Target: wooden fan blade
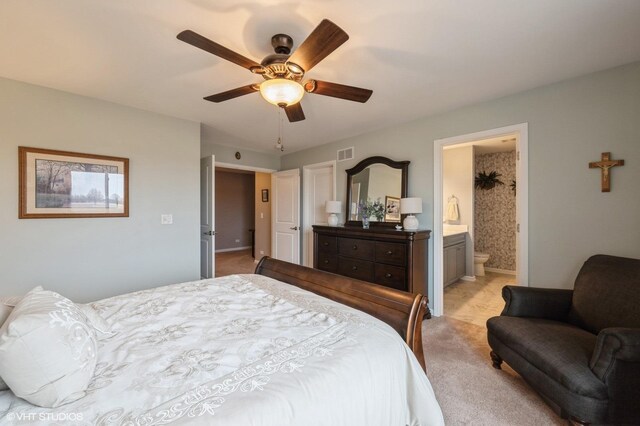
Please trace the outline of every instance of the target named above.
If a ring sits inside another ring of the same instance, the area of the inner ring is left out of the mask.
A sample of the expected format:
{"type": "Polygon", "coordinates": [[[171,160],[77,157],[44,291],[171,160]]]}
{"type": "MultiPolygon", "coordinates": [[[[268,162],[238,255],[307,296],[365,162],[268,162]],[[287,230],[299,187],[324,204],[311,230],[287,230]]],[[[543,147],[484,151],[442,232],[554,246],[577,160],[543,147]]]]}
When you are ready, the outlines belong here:
{"type": "Polygon", "coordinates": [[[307,72],[341,45],[348,40],[349,36],[339,27],[325,18],[313,31],[291,56],[288,61],[300,66],[306,72],[307,72]]]}
{"type": "Polygon", "coordinates": [[[301,121],[305,119],[305,116],[301,106],[300,102],[299,102],[295,104],[287,107],[285,107],[285,111],[288,118],[290,122],[294,122],[301,121]]]}
{"type": "Polygon", "coordinates": [[[263,68],[260,64],[237,53],[213,41],[190,30],[185,30],[178,34],[177,38],[182,41],[222,58],[227,60],[247,69],[259,69],[263,68]]]}
{"type": "Polygon", "coordinates": [[[244,86],[233,89],[223,92],[205,97],[204,99],[209,101],[218,103],[255,92],[258,90],[255,85],[251,84],[251,85],[244,86]]]}
{"type": "Polygon", "coordinates": [[[363,103],[367,102],[373,92],[372,90],[366,89],[334,83],[316,80],[309,80],[304,85],[305,90],[309,93],[318,94],[363,103]]]}

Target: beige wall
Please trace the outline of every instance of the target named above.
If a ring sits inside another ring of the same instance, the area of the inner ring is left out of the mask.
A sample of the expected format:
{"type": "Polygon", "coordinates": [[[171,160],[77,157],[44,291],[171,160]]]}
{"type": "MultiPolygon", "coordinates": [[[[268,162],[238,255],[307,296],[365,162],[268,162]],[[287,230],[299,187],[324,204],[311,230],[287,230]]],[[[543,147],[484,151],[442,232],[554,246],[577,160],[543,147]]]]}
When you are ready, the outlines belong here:
{"type": "MultiPolygon", "coordinates": [[[[422,227],[433,228],[433,149],[434,140],[522,123],[529,123],[529,281],[532,286],[571,288],[579,268],[590,255],[601,253],[640,258],[640,87],[640,62],[638,62],[475,105],[287,155],[282,157],[282,169],[289,169],[336,158],[336,150],[354,146],[358,157],[353,160],[337,163],[337,200],[345,200],[346,175],[343,171],[368,156],[381,155],[397,160],[412,160],[409,169],[409,195],[424,198],[424,212],[418,216],[422,227]],[[600,153],[612,151],[613,159],[626,159],[626,166],[612,169],[612,193],[600,193],[600,172],[587,167],[589,162],[600,159],[600,153]]],[[[430,282],[433,283],[433,257],[429,256],[430,282]]]]}
{"type": "Polygon", "coordinates": [[[231,172],[215,170],[215,213],[216,251],[247,247],[251,247],[251,236],[249,230],[254,228],[254,172],[248,173],[231,172]]]}
{"type": "Polygon", "coordinates": [[[259,260],[263,256],[270,256],[271,252],[271,202],[272,198],[271,187],[271,174],[265,173],[261,173],[255,172],[255,228],[256,232],[255,237],[255,258],[259,260]],[[266,188],[269,192],[269,202],[262,202],[262,190],[266,188]]]}
{"type": "Polygon", "coordinates": [[[459,218],[457,221],[448,221],[446,223],[468,225],[468,232],[466,236],[466,257],[465,276],[474,276],[474,247],[473,243],[474,227],[474,146],[469,146],[443,150],[443,154],[442,158],[443,164],[443,219],[446,218],[446,213],[448,206],[449,197],[455,195],[458,200],[459,218]]]}
{"type": "Polygon", "coordinates": [[[0,78],[0,294],[23,294],[37,285],[56,291],[76,301],[82,302],[152,287],[199,278],[199,184],[200,124],[63,92],[0,78]],[[18,219],[18,146],[25,146],[124,157],[130,159],[130,218],[48,219],[18,219]],[[173,225],[160,225],[160,214],[173,214],[173,225]]]}

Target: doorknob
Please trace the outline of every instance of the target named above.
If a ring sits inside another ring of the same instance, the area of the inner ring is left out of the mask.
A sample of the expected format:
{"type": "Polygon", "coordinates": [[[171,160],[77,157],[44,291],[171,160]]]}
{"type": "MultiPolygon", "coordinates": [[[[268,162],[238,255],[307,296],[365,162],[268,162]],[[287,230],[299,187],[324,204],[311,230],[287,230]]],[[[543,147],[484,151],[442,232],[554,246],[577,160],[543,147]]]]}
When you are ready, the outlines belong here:
{"type": "Polygon", "coordinates": [[[206,231],[208,232],[203,232],[203,235],[208,235],[213,236],[215,235],[215,231],[206,231]]]}
{"type": "Polygon", "coordinates": [[[298,230],[298,228],[296,225],[295,227],[291,227],[290,229],[296,231],[298,230]]]}

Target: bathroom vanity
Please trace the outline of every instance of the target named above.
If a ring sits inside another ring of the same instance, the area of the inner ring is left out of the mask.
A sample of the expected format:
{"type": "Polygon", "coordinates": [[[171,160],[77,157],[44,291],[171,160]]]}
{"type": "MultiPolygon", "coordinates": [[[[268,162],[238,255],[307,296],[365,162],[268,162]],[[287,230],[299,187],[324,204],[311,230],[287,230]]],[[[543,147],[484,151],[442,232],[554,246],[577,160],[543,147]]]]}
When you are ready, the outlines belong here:
{"type": "Polygon", "coordinates": [[[443,257],[443,281],[445,287],[455,282],[465,275],[466,265],[466,232],[444,236],[443,241],[444,252],[443,257]]]}

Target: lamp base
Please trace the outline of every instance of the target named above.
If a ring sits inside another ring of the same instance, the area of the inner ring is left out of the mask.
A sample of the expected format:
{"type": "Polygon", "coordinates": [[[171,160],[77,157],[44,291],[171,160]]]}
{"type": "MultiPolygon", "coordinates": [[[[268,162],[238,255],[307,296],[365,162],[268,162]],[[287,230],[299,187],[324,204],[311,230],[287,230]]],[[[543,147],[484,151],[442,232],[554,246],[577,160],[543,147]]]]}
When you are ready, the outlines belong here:
{"type": "Polygon", "coordinates": [[[403,222],[403,226],[405,230],[412,231],[417,230],[419,226],[419,222],[417,218],[413,215],[409,215],[407,216],[406,216],[403,222]]]}
{"type": "Polygon", "coordinates": [[[338,224],[338,218],[336,214],[330,214],[328,217],[328,225],[331,226],[337,226],[338,224]]]}

